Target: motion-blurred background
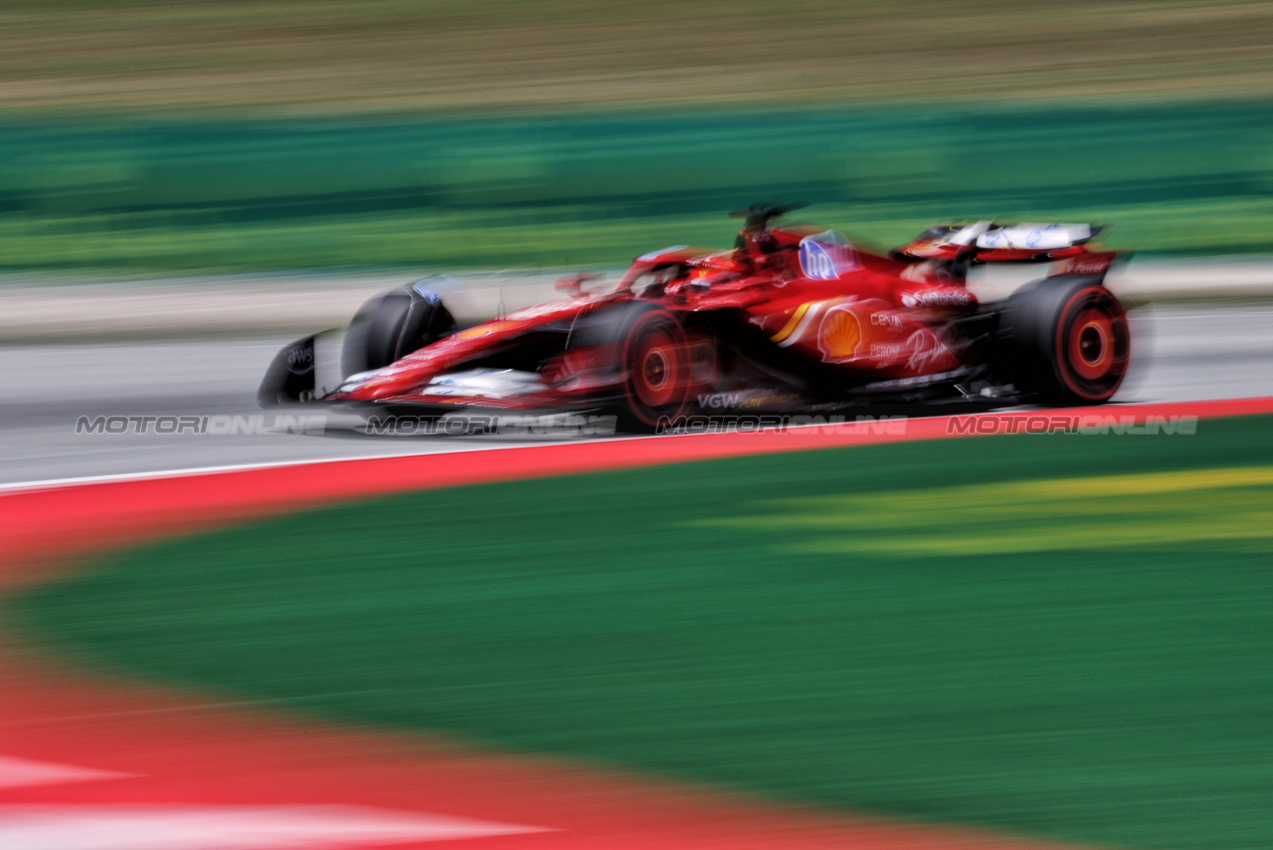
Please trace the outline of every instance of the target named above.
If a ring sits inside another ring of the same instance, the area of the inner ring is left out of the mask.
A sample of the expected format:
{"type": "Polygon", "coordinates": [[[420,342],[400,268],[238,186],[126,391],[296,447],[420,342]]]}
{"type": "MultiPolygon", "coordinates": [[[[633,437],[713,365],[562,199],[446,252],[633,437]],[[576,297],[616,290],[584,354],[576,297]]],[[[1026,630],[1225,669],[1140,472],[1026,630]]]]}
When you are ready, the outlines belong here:
{"type": "Polygon", "coordinates": [[[1262,2],[1077,2],[1034,4],[793,0],[785,2],[510,0],[84,2],[7,0],[0,7],[0,266],[9,271],[84,269],[157,272],[382,267],[620,266],[641,251],[672,241],[728,245],[731,229],[724,210],[762,198],[794,198],[818,205],[807,216],[881,243],[898,244],[934,220],[960,216],[1116,223],[1115,243],[1160,254],[1238,254],[1273,251],[1273,5],[1262,2]]]}

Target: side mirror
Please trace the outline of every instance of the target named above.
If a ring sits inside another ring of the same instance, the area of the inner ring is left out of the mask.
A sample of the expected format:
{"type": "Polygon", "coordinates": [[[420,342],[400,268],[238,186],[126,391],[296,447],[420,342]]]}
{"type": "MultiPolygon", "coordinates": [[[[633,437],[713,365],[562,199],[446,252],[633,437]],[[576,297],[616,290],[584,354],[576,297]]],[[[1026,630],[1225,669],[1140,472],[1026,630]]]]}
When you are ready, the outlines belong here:
{"type": "Polygon", "coordinates": [[[573,295],[579,295],[582,291],[582,287],[584,283],[601,277],[601,274],[591,273],[577,273],[577,274],[562,278],[555,283],[555,287],[560,290],[566,291],[573,295]]]}

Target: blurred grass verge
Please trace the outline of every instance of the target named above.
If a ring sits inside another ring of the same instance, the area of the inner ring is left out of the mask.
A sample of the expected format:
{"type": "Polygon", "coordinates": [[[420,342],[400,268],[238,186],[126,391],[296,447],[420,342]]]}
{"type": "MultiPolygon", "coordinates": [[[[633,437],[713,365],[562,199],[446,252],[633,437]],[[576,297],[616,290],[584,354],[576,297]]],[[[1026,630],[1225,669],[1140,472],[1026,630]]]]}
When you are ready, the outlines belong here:
{"type": "Polygon", "coordinates": [[[1107,846],[1221,850],[1262,847],[1273,830],[1267,799],[1273,740],[1269,723],[1273,519],[1273,420],[1265,417],[1204,422],[1196,435],[998,437],[802,453],[418,493],[320,511],[112,556],[99,572],[40,589],[10,605],[6,617],[81,660],[133,674],[290,702],[295,708],[358,722],[454,732],[480,744],[557,754],[726,784],[809,803],[911,818],[968,822],[1107,846]]]}
{"type": "Polygon", "coordinates": [[[585,0],[467,0],[183,0],[5,0],[1,5],[0,112],[248,111],[317,114],[433,110],[592,110],[675,103],[739,105],[912,100],[1036,102],[1096,98],[1273,96],[1273,69],[1267,50],[1273,38],[1273,6],[1248,0],[1027,3],[860,0],[643,0],[637,4],[585,0]]]}
{"type": "Polygon", "coordinates": [[[802,0],[646,0],[640,3],[405,0],[185,0],[9,0],[0,4],[0,270],[230,271],[340,267],[616,266],[661,243],[731,243],[721,211],[765,197],[799,198],[820,204],[810,216],[882,243],[900,243],[934,220],[957,216],[1098,219],[1119,225],[1118,243],[1151,252],[1207,254],[1273,252],[1271,153],[1273,4],[1233,0],[1202,4],[1174,0],[1032,4],[802,0]]]}
{"type": "Polygon", "coordinates": [[[900,244],[934,221],[963,216],[1114,223],[1113,243],[1162,254],[1239,254],[1273,252],[1273,111],[1266,102],[1224,104],[739,111],[670,111],[604,116],[258,121],[43,122],[0,125],[0,269],[258,270],[354,266],[461,268],[622,266],[638,253],[669,243],[729,246],[735,226],[722,213],[761,198],[798,199],[816,204],[807,217],[881,244],[900,244]]]}

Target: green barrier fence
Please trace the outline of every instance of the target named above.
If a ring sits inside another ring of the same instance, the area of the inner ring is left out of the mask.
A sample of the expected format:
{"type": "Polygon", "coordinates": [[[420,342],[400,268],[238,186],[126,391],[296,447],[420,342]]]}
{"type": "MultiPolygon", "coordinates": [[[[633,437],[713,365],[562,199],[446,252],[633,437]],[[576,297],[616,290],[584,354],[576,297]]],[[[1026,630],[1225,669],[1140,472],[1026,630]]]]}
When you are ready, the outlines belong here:
{"type": "Polygon", "coordinates": [[[815,204],[806,217],[880,242],[899,243],[933,220],[969,217],[1099,220],[1117,225],[1114,242],[1145,251],[1172,253],[1247,253],[1273,250],[1273,107],[1249,103],[1178,106],[1027,107],[968,110],[693,112],[619,116],[363,121],[239,121],[113,124],[55,123],[0,126],[0,268],[294,268],[345,265],[466,266],[622,264],[633,255],[669,241],[729,245],[732,228],[723,212],[759,199],[799,199],[815,204]]]}

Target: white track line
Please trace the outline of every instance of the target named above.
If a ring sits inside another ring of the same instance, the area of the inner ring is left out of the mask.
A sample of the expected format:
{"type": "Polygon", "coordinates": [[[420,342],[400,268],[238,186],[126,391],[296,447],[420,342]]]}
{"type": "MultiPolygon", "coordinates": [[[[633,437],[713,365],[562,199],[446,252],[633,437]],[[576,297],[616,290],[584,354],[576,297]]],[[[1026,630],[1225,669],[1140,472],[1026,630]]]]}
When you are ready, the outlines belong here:
{"type": "Polygon", "coordinates": [[[12,788],[128,778],[136,774],[115,772],[5,756],[0,755],[0,788],[12,788]]]}
{"type": "MultiPolygon", "coordinates": [[[[0,494],[99,483],[148,480],[242,471],[349,462],[468,453],[567,445],[585,442],[576,440],[546,442],[529,442],[524,445],[477,446],[469,448],[435,452],[398,452],[381,455],[359,455],[330,458],[319,458],[289,461],[277,461],[175,469],[146,472],[106,474],[102,475],[39,480],[4,484],[0,484],[0,494]]],[[[639,439],[651,439],[647,436],[626,438],[608,438],[606,442],[639,439]]]]}
{"type": "Polygon", "coordinates": [[[0,846],[8,850],[293,850],[312,850],[500,836],[550,831],[542,828],[358,806],[235,806],[128,804],[107,805],[0,805],[0,846]]]}

